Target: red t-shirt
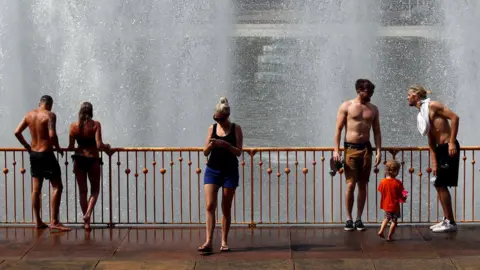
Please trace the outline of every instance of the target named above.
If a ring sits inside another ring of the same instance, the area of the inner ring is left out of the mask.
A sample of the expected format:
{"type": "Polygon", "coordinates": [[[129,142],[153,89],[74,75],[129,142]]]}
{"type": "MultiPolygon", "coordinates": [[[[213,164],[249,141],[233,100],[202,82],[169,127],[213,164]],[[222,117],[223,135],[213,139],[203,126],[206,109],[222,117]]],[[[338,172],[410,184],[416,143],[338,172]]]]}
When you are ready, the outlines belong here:
{"type": "Polygon", "coordinates": [[[403,197],[402,192],[404,189],[402,182],[400,180],[392,178],[386,178],[382,179],[378,187],[378,190],[381,194],[380,208],[387,212],[397,213],[400,212],[400,199],[403,197]]]}

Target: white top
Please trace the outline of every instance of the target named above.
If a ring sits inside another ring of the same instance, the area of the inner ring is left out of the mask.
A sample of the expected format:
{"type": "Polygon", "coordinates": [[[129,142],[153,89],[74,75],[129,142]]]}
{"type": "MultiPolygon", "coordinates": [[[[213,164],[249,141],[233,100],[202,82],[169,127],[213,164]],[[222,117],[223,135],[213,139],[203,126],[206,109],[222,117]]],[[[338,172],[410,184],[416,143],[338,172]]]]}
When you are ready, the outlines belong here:
{"type": "Polygon", "coordinates": [[[428,98],[421,102],[420,111],[417,116],[417,126],[418,130],[422,136],[426,136],[428,133],[430,128],[429,113],[429,107],[430,99],[428,98]]]}

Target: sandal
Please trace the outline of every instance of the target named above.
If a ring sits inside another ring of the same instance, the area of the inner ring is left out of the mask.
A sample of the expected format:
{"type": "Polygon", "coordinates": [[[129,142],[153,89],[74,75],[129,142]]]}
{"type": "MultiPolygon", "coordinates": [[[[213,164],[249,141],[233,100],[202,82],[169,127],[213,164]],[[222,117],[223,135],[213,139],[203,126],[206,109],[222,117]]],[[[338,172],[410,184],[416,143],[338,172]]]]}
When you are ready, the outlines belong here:
{"type": "Polygon", "coordinates": [[[220,251],[222,252],[226,252],[230,251],[230,248],[227,246],[221,246],[220,251]]]}
{"type": "Polygon", "coordinates": [[[210,247],[208,246],[204,246],[206,245],[198,247],[197,251],[199,252],[206,253],[212,253],[213,250],[211,246],[210,247]]]}

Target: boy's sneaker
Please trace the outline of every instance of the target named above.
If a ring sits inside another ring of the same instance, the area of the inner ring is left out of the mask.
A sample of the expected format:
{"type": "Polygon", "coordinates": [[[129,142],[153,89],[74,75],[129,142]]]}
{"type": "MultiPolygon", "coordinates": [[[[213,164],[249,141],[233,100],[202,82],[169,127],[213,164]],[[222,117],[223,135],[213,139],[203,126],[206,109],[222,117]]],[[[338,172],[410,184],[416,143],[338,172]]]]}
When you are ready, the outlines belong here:
{"type": "Polygon", "coordinates": [[[433,229],[438,228],[442,226],[443,226],[443,225],[445,221],[440,221],[442,222],[433,225],[429,227],[430,229],[431,230],[435,230],[433,229]]]}
{"type": "Polygon", "coordinates": [[[443,217],[443,220],[440,222],[429,227],[430,229],[431,230],[432,230],[438,227],[441,227],[444,223],[446,219],[447,218],[443,217]]]}
{"type": "Polygon", "coordinates": [[[447,219],[445,220],[444,220],[442,225],[434,228],[432,231],[435,232],[439,233],[440,232],[453,232],[457,231],[457,225],[455,224],[449,223],[451,222],[447,219]]]}
{"type": "Polygon", "coordinates": [[[354,224],[352,220],[347,220],[345,224],[344,230],[347,231],[351,231],[355,229],[355,228],[354,224]]]}
{"type": "Polygon", "coordinates": [[[366,229],[362,221],[360,220],[356,220],[355,222],[355,226],[358,231],[362,231],[366,230],[366,229]]]}

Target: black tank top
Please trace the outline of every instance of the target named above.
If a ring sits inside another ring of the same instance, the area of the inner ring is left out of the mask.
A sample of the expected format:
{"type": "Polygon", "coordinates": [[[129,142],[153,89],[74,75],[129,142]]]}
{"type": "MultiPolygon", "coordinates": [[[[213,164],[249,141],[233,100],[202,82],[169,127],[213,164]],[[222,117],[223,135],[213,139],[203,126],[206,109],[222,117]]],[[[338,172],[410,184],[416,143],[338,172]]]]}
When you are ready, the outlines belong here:
{"type": "MultiPolygon", "coordinates": [[[[215,170],[223,170],[221,171],[233,169],[238,167],[238,160],[236,156],[228,150],[223,148],[214,148],[211,152],[208,161],[207,166],[215,170]]],[[[232,123],[230,131],[226,136],[222,137],[218,136],[216,132],[217,124],[214,124],[212,133],[211,138],[221,140],[227,142],[232,146],[236,146],[235,125],[236,124],[232,123]]]]}

